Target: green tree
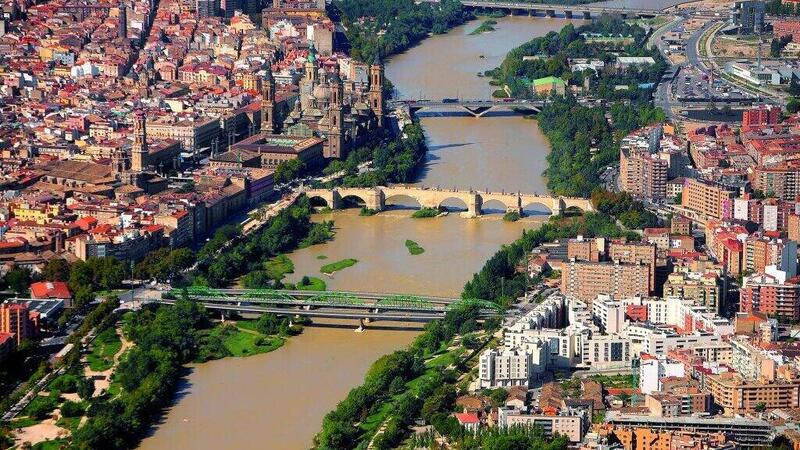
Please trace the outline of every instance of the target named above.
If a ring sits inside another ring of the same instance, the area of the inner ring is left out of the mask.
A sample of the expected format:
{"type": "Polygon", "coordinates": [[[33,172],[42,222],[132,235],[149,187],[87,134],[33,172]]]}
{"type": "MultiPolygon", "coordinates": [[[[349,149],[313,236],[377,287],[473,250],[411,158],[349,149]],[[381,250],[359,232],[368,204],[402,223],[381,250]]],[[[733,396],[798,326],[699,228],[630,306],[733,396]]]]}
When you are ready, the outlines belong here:
{"type": "Polygon", "coordinates": [[[42,277],[48,281],[66,281],[69,279],[70,271],[70,265],[66,260],[59,258],[55,258],[47,261],[42,272],[42,277]]]}
{"type": "Polygon", "coordinates": [[[4,278],[5,284],[11,289],[20,294],[24,294],[27,293],[32,280],[31,272],[29,269],[15,266],[7,272],[4,278]]]}
{"type": "Polygon", "coordinates": [[[298,178],[305,168],[305,163],[299,159],[292,159],[281,162],[276,168],[273,177],[276,184],[286,183],[298,178]]]}
{"type": "Polygon", "coordinates": [[[788,101],[786,105],[786,109],[790,114],[794,114],[800,111],[800,101],[795,97],[791,97],[788,101]]]}

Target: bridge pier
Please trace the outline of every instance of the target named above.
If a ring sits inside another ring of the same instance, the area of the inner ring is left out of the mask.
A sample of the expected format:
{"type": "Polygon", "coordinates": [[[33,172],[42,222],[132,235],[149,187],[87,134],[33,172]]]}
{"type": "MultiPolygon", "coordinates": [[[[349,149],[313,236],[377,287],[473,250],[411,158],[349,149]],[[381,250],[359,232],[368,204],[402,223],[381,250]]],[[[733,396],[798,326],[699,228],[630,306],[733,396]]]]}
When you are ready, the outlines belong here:
{"type": "Polygon", "coordinates": [[[471,197],[468,206],[468,214],[473,217],[481,216],[482,212],[482,198],[475,192],[471,197]]]}
{"type": "Polygon", "coordinates": [[[586,20],[591,20],[591,12],[589,11],[583,11],[583,19],[586,20]]]}
{"type": "Polygon", "coordinates": [[[555,10],[546,10],[546,16],[551,18],[555,17],[555,10]]]}
{"type": "Polygon", "coordinates": [[[573,15],[573,12],[570,10],[566,10],[564,11],[565,15],[565,18],[570,19],[572,19],[573,15]]]}

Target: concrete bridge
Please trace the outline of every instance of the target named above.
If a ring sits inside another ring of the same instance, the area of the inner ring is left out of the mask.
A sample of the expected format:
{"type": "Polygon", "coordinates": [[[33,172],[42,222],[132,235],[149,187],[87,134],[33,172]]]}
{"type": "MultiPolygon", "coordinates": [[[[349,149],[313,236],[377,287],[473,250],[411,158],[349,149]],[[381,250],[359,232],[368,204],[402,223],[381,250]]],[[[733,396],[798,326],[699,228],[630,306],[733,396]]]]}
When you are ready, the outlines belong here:
{"type": "Polygon", "coordinates": [[[461,2],[465,7],[483,10],[493,10],[500,9],[510,11],[511,14],[526,14],[532,16],[538,16],[554,17],[559,14],[567,18],[579,17],[586,20],[606,14],[619,15],[625,18],[633,17],[644,18],[651,18],[665,13],[659,9],[639,8],[611,7],[600,5],[561,5],[534,3],[514,1],[476,0],[462,0],[461,2]]]}
{"type": "Polygon", "coordinates": [[[408,108],[410,115],[420,111],[435,110],[462,110],[476,117],[483,117],[486,113],[497,110],[518,111],[526,113],[539,113],[545,104],[545,100],[492,100],[474,99],[470,100],[448,99],[443,99],[442,101],[420,100],[397,100],[387,103],[391,109],[404,108],[408,108]]]}
{"type": "Polygon", "coordinates": [[[473,217],[480,216],[483,212],[484,206],[491,202],[503,207],[506,212],[516,212],[522,215],[525,208],[534,205],[543,206],[549,210],[552,215],[559,215],[569,208],[577,208],[583,211],[592,211],[593,207],[589,199],[545,195],[497,192],[489,192],[436,189],[403,185],[398,186],[367,188],[352,188],[316,189],[304,190],[305,195],[312,199],[316,198],[323,200],[330,209],[340,209],[343,205],[343,200],[349,197],[359,200],[368,208],[379,212],[386,208],[386,202],[391,199],[401,197],[407,197],[415,200],[421,207],[432,208],[439,208],[446,201],[454,199],[459,200],[465,204],[469,215],[473,217]]]}

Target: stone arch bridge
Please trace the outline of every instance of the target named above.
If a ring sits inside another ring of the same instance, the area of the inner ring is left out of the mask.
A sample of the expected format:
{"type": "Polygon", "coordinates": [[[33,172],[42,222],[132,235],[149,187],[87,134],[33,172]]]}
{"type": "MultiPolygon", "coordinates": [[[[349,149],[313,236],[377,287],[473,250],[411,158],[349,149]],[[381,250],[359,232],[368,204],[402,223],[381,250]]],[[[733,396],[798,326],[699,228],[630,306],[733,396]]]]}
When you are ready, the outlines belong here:
{"type": "Polygon", "coordinates": [[[401,185],[397,186],[366,188],[352,188],[312,189],[304,190],[304,194],[311,199],[317,198],[323,200],[330,209],[341,209],[345,198],[352,197],[363,202],[366,208],[379,211],[385,210],[387,200],[396,197],[408,197],[413,199],[423,207],[432,208],[438,208],[446,201],[454,199],[459,200],[466,205],[468,214],[473,217],[483,214],[483,205],[489,202],[498,202],[503,205],[507,212],[517,212],[521,214],[525,208],[534,205],[539,205],[548,208],[552,215],[559,215],[569,208],[577,208],[583,211],[594,211],[590,199],[546,195],[511,193],[483,192],[472,190],[447,190],[443,189],[401,185]]]}

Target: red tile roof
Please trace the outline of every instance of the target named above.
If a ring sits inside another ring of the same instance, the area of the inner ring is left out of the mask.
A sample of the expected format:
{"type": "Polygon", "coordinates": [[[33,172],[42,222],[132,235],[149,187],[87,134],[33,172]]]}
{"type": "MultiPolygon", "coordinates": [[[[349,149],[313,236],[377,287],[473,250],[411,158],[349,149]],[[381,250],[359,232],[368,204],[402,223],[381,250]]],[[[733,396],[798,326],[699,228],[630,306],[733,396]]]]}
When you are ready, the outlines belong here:
{"type": "Polygon", "coordinates": [[[32,297],[37,298],[66,299],[71,299],[72,295],[66,283],[58,281],[43,281],[30,284],[30,289],[32,297]]]}
{"type": "Polygon", "coordinates": [[[470,413],[455,413],[454,415],[457,420],[462,424],[476,424],[480,422],[479,418],[476,414],[470,413]]]}

